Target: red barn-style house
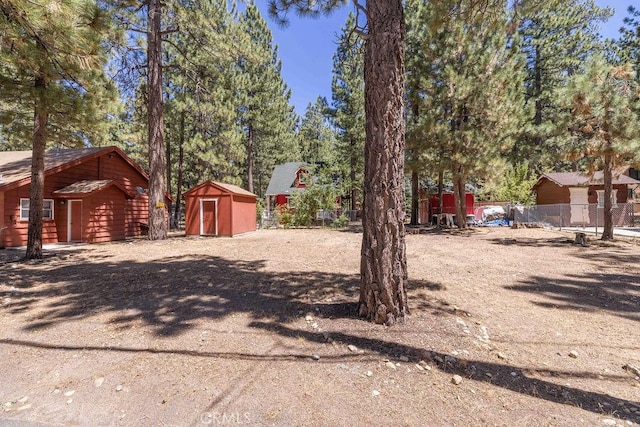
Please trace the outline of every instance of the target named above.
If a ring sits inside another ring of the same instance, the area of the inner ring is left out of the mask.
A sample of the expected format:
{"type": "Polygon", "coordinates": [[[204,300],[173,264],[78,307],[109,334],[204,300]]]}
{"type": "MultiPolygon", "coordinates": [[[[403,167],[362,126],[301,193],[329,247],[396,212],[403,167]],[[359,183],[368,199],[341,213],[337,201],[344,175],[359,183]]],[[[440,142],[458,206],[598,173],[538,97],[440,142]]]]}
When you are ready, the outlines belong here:
{"type": "Polygon", "coordinates": [[[184,193],[185,203],[185,235],[232,236],[256,230],[256,195],[237,186],[218,182],[208,181],[191,189],[184,193]]]}
{"type": "MultiPolygon", "coordinates": [[[[92,243],[119,240],[144,235],[148,222],[148,199],[145,192],[148,187],[148,175],[117,147],[101,148],[65,149],[47,151],[45,155],[43,229],[43,244],[63,242],[81,242],[92,243]]],[[[26,246],[28,225],[32,151],[0,152],[0,247],[26,246]]]]}
{"type": "Polygon", "coordinates": [[[281,165],[276,165],[265,193],[266,198],[267,210],[284,205],[288,205],[290,196],[295,192],[305,188],[311,177],[307,163],[301,162],[289,162],[281,165]]]}

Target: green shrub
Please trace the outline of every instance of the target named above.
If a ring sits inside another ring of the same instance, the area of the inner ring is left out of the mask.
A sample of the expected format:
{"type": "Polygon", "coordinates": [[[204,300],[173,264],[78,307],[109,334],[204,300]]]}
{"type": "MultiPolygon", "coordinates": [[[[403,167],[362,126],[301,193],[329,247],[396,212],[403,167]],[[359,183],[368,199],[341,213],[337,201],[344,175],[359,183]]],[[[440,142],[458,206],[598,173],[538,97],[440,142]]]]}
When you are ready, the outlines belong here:
{"type": "Polygon", "coordinates": [[[332,226],[336,228],[343,228],[347,226],[349,222],[349,219],[343,212],[340,216],[333,221],[332,226]]]}
{"type": "Polygon", "coordinates": [[[284,228],[289,228],[293,223],[294,219],[294,215],[289,206],[285,205],[278,205],[276,209],[276,213],[275,214],[278,221],[284,228]]]}

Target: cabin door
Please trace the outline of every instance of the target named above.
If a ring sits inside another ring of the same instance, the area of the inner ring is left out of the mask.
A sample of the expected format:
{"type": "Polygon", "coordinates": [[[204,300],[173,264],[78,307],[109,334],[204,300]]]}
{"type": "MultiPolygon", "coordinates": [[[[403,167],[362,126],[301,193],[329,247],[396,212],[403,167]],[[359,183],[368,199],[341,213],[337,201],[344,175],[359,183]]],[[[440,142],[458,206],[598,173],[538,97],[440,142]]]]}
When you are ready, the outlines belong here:
{"type": "Polygon", "coordinates": [[[571,216],[570,220],[571,224],[576,224],[589,225],[590,221],[589,215],[588,194],[588,188],[580,187],[569,187],[570,197],[570,208],[571,216]]]}
{"type": "Polygon", "coordinates": [[[68,205],[68,242],[82,242],[82,200],[69,200],[68,205]]]}
{"type": "Polygon", "coordinates": [[[218,236],[218,199],[200,199],[200,235],[211,235],[218,236]]]}

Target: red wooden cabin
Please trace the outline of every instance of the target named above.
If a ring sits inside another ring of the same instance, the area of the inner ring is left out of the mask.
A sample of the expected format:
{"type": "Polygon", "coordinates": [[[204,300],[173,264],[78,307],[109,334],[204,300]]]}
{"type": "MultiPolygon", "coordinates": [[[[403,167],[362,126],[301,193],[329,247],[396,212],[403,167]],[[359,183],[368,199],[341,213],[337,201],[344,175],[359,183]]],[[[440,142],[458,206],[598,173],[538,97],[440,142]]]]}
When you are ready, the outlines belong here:
{"type": "MultiPolygon", "coordinates": [[[[143,235],[146,231],[148,220],[148,198],[144,193],[148,186],[148,175],[117,147],[69,149],[47,151],[45,156],[43,244],[63,242],[84,242],[91,243],[118,240],[143,235]]],[[[0,152],[0,247],[26,246],[27,238],[31,173],[31,151],[0,152]]]]}
{"type": "Polygon", "coordinates": [[[185,192],[185,229],[186,235],[232,236],[256,230],[256,195],[234,185],[210,181],[208,181],[185,192]]]}

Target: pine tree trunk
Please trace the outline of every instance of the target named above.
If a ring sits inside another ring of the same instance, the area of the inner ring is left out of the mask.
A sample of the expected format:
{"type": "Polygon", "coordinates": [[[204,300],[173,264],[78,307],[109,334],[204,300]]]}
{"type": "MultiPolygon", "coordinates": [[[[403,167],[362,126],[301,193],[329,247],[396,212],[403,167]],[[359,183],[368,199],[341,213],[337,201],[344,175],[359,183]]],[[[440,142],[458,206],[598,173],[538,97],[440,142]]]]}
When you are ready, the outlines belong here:
{"type": "Polygon", "coordinates": [[[182,193],[183,177],[184,148],[185,132],[185,113],[186,112],[182,111],[180,121],[180,133],[179,137],[178,158],[177,175],[176,195],[174,215],[174,222],[178,228],[180,217],[180,210],[182,193]]]}
{"type": "Polygon", "coordinates": [[[459,229],[463,229],[466,228],[466,196],[465,183],[466,179],[463,167],[459,165],[453,168],[454,201],[455,205],[456,222],[459,229]]]}
{"type": "Polygon", "coordinates": [[[253,126],[249,123],[248,129],[247,152],[247,183],[249,192],[254,193],[253,175],[254,165],[254,131],[253,126]]]}
{"type": "Polygon", "coordinates": [[[612,200],[612,156],[608,151],[604,156],[604,166],[603,170],[604,186],[604,230],[601,239],[604,240],[613,240],[612,200]]]}
{"type": "Polygon", "coordinates": [[[411,172],[411,187],[412,193],[411,208],[411,214],[410,225],[417,225],[420,223],[419,216],[419,177],[417,171],[413,170],[411,172]]]}
{"type": "Polygon", "coordinates": [[[405,239],[404,172],[405,129],[404,116],[404,68],[405,32],[402,0],[367,0],[369,33],[365,50],[365,95],[366,129],[363,225],[363,238],[361,256],[361,274],[359,314],[373,322],[387,325],[404,321],[409,313],[407,302],[407,273],[405,239]]]}
{"type": "MultiPolygon", "coordinates": [[[[166,189],[167,193],[171,194],[172,184],[172,167],[171,146],[171,142],[169,138],[165,142],[166,176],[166,189]]],[[[177,228],[175,224],[171,221],[171,217],[169,213],[169,229],[177,228]]],[[[166,211],[171,212],[171,204],[166,211]]]]}
{"type": "Polygon", "coordinates": [[[150,166],[149,181],[149,240],[161,240],[167,238],[167,230],[165,213],[164,180],[165,160],[164,155],[163,128],[163,102],[162,69],[161,62],[162,58],[161,23],[161,0],[149,0],[148,15],[149,26],[147,38],[148,42],[148,129],[150,166]]]}
{"type": "Polygon", "coordinates": [[[356,143],[355,139],[352,135],[350,138],[351,153],[350,160],[350,181],[351,191],[350,198],[351,196],[350,205],[350,210],[354,212],[357,208],[357,200],[358,192],[355,184],[356,180],[356,164],[358,159],[355,148],[356,143]]]}
{"type": "Polygon", "coordinates": [[[442,214],[443,208],[443,203],[444,181],[444,172],[441,168],[438,175],[438,214],[442,214]]]}
{"type": "Polygon", "coordinates": [[[35,80],[35,89],[38,94],[38,101],[35,107],[34,120],[34,130],[32,142],[32,157],[29,214],[27,245],[25,259],[41,259],[43,256],[42,246],[43,232],[43,215],[44,173],[44,159],[48,132],[47,129],[49,113],[47,107],[44,93],[47,88],[47,83],[45,77],[39,76],[35,80]]]}
{"type": "MultiPolygon", "coordinates": [[[[542,94],[542,60],[539,48],[535,48],[534,83],[535,110],[534,123],[536,127],[536,134],[539,134],[540,130],[539,128],[542,124],[542,114],[543,106],[541,98],[542,94]]],[[[541,136],[536,136],[534,139],[535,146],[539,148],[542,144],[543,140],[541,136]]]]}

